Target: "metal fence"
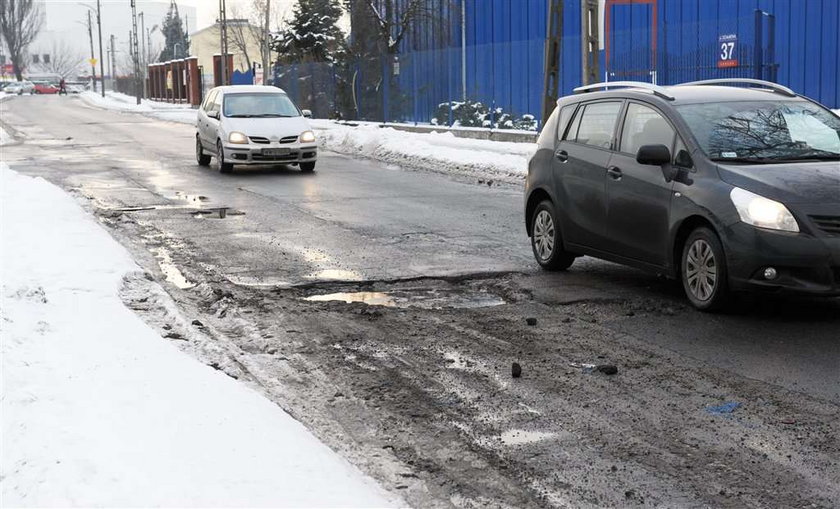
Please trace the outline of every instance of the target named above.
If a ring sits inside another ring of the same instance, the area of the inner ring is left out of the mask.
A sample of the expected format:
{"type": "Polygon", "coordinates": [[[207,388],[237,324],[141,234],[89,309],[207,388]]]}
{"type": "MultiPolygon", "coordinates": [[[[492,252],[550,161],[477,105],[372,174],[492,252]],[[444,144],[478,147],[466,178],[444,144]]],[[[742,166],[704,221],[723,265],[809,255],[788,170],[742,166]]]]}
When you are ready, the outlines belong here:
{"type": "MultiPolygon", "coordinates": [[[[503,129],[538,129],[541,123],[544,76],[544,37],[480,44],[453,45],[445,48],[417,51],[403,49],[398,54],[348,59],[339,63],[305,63],[275,67],[274,84],[286,90],[301,107],[312,110],[316,117],[381,122],[410,123],[503,129]]],[[[598,76],[604,81],[635,80],[667,85],[712,78],[762,78],[795,87],[798,78],[796,56],[812,50],[837,54],[835,48],[790,37],[794,30],[788,26],[776,28],[776,18],[763,11],[744,11],[742,15],[669,23],[644,3],[613,6],[600,43],[598,76]]],[[[560,96],[568,94],[583,81],[581,38],[574,26],[575,21],[566,19],[566,32],[560,53],[560,96]]],[[[827,79],[823,79],[828,85],[815,88],[813,97],[832,107],[840,107],[837,86],[827,79]]]]}

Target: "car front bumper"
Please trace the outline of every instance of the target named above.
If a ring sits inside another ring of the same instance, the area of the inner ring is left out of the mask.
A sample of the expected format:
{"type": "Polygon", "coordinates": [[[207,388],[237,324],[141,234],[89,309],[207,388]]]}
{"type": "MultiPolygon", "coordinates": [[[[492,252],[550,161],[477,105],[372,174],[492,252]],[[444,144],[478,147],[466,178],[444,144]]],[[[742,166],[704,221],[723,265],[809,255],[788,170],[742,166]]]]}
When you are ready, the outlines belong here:
{"type": "Polygon", "coordinates": [[[276,143],[262,144],[248,143],[250,144],[225,144],[224,149],[225,162],[240,165],[277,164],[296,164],[316,161],[318,150],[316,144],[280,144],[276,143]]]}
{"type": "Polygon", "coordinates": [[[831,296],[840,296],[840,236],[815,236],[804,233],[788,233],[761,229],[742,223],[738,223],[726,229],[722,239],[726,253],[730,285],[733,290],[763,291],[831,296]],[[764,272],[769,268],[775,269],[778,275],[772,279],[766,278],[764,272]]]}

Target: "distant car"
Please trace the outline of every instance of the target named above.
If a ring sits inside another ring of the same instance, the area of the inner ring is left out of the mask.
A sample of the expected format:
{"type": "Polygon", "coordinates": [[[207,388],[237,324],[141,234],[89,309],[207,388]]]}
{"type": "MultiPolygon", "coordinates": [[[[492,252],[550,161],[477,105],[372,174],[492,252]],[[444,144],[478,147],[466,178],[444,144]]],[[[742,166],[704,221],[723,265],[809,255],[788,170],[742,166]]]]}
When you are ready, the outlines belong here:
{"type": "Polygon", "coordinates": [[[85,88],[83,85],[77,84],[67,84],[66,87],[67,92],[71,94],[79,94],[83,92],[84,92],[85,88]]]}
{"type": "Polygon", "coordinates": [[[317,158],[317,145],[315,136],[306,117],[312,116],[309,111],[299,109],[282,89],[270,86],[226,86],[212,89],[207,95],[197,114],[196,157],[199,165],[208,166],[212,157],[216,157],[221,173],[231,172],[235,165],[253,165],[277,163],[299,165],[303,172],[314,172],[317,158]]]}
{"type": "Polygon", "coordinates": [[[690,302],[701,311],[724,308],[731,291],[791,292],[820,296],[840,296],[840,118],[822,106],[779,85],[758,80],[736,79],[703,81],[668,87],[629,82],[604,83],[577,88],[577,95],[561,98],[541,134],[538,151],[530,162],[526,185],[525,222],[537,263],[549,270],[566,270],[578,256],[587,255],[641,268],[680,280],[690,302]]]}
{"type": "Polygon", "coordinates": [[[42,82],[34,83],[34,94],[56,94],[61,90],[56,86],[50,83],[42,82]]]}
{"type": "Polygon", "coordinates": [[[32,82],[26,81],[22,81],[18,82],[13,82],[4,88],[4,92],[8,94],[14,94],[21,95],[25,93],[34,94],[35,86],[32,82]]]}

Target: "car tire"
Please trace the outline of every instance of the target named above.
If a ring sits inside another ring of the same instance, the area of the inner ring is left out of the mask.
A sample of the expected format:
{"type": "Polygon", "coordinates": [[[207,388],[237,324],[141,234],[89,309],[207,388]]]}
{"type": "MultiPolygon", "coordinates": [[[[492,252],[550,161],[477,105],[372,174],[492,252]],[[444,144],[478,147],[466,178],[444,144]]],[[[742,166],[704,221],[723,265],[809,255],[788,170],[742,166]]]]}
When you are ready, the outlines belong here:
{"type": "Polygon", "coordinates": [[[721,243],[716,233],[707,227],[701,227],[694,230],[689,236],[684,244],[681,259],[680,271],[681,279],[685,293],[692,305],[699,310],[708,312],[721,310],[730,303],[730,292],[728,286],[728,275],[725,254],[721,243]]]}
{"type": "Polygon", "coordinates": [[[198,165],[203,166],[209,166],[211,160],[211,156],[205,153],[201,144],[200,139],[196,136],[196,157],[198,165]]]}
{"type": "Polygon", "coordinates": [[[299,164],[300,168],[303,173],[310,173],[314,172],[316,164],[316,162],[304,162],[299,164]]]}
{"type": "Polygon", "coordinates": [[[217,159],[220,173],[229,173],[233,171],[233,163],[224,163],[224,157],[223,146],[220,140],[217,144],[217,159]]]}
{"type": "Polygon", "coordinates": [[[574,263],[576,256],[564,250],[561,234],[558,225],[557,216],[552,202],[546,199],[537,206],[531,218],[531,243],[534,257],[543,269],[551,271],[563,271],[567,269],[574,263]]]}

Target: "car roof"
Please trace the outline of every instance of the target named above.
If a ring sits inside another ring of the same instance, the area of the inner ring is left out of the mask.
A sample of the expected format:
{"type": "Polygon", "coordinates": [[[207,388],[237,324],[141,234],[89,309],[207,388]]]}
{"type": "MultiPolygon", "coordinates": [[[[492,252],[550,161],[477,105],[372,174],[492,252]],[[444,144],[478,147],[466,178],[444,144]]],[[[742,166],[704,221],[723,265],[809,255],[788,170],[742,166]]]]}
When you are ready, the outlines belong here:
{"type": "Polygon", "coordinates": [[[232,85],[228,86],[215,87],[217,90],[225,94],[232,93],[280,93],[285,94],[285,91],[279,88],[269,85],[232,85]]]}
{"type": "MultiPolygon", "coordinates": [[[[805,101],[806,99],[799,97],[792,97],[763,88],[748,88],[728,86],[706,85],[684,85],[680,86],[664,86],[659,89],[674,98],[667,102],[673,105],[705,103],[712,102],[757,101],[805,101]]],[[[572,102],[572,98],[579,100],[589,100],[599,98],[651,98],[655,96],[652,92],[643,88],[624,88],[614,90],[587,92],[564,97],[560,100],[572,102]]]]}

